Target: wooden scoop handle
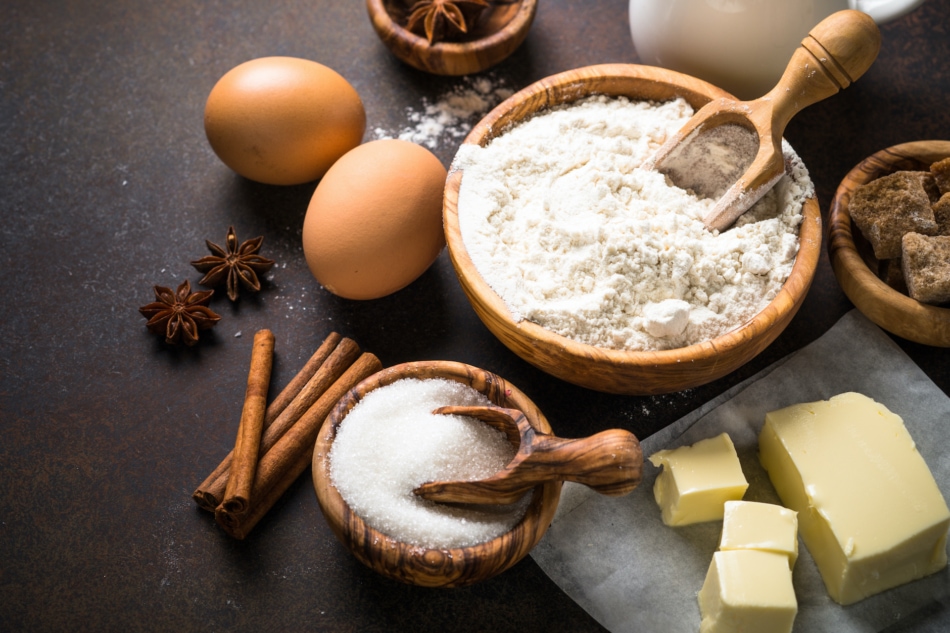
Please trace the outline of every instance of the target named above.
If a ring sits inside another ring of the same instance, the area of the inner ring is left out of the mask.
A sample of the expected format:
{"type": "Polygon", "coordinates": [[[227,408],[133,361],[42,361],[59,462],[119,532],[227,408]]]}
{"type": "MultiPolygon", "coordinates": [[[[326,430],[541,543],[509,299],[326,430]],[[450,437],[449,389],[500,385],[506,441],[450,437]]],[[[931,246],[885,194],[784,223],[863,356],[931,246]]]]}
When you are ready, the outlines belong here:
{"type": "Polygon", "coordinates": [[[520,411],[493,407],[445,407],[435,410],[440,413],[455,413],[477,417],[506,433],[510,442],[518,447],[515,456],[505,468],[489,478],[476,481],[440,481],[425,483],[414,491],[416,495],[434,501],[460,503],[485,503],[498,504],[513,503],[526,491],[541,483],[554,480],[572,481],[584,484],[605,495],[623,495],[633,490],[641,480],[643,459],[639,442],[632,433],[619,429],[608,430],[583,439],[565,439],[537,432],[520,411]]]}
{"type": "MultiPolygon", "coordinates": [[[[733,122],[753,126],[759,138],[759,149],[753,161],[741,178],[726,191],[703,221],[710,230],[725,230],[771,188],[785,172],[782,139],[787,123],[801,110],[846,88],[866,71],[877,57],[881,42],[881,35],[874,21],[865,13],[854,10],[843,10],[830,15],[812,29],[795,51],[779,82],[767,95],[753,101],[737,102],[727,99],[716,100],[706,105],[690,120],[691,128],[733,122]]],[[[685,126],[678,134],[686,135],[691,129],[685,126]]]]}
{"type": "Polygon", "coordinates": [[[539,435],[530,452],[520,464],[520,477],[511,476],[534,485],[544,481],[555,479],[583,484],[607,496],[618,496],[627,494],[638,485],[642,472],[642,453],[637,438],[630,432],[620,429],[610,429],[582,439],[566,439],[543,435],[539,435]]]}
{"type": "Polygon", "coordinates": [[[780,142],[786,126],[793,116],[806,107],[830,96],[847,87],[865,73],[877,57],[881,43],[881,35],[874,21],[865,13],[855,10],[843,10],[830,15],[813,28],[795,51],[783,75],[775,87],[765,96],[755,101],[767,103],[772,113],[770,124],[773,138],[780,142]]]}

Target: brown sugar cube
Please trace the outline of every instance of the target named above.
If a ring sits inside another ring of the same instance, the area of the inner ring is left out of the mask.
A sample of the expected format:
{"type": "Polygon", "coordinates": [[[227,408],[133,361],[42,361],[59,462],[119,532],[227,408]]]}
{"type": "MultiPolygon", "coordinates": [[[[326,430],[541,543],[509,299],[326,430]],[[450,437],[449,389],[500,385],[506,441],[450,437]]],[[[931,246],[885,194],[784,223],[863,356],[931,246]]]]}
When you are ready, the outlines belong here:
{"type": "Polygon", "coordinates": [[[932,208],[937,225],[937,229],[934,235],[950,235],[950,192],[947,192],[934,204],[932,208]]]}
{"type": "Polygon", "coordinates": [[[903,275],[902,261],[899,258],[886,260],[880,263],[880,278],[891,288],[903,294],[908,294],[908,290],[903,275]]]}
{"type": "Polygon", "coordinates": [[[950,193],[950,156],[931,165],[930,171],[934,178],[937,187],[941,194],[945,194],[950,193]]]}
{"type": "Polygon", "coordinates": [[[902,259],[904,276],[910,297],[923,303],[932,304],[941,304],[950,302],[950,236],[928,236],[915,233],[907,233],[902,240],[903,252],[902,259]]]}
{"type": "Polygon", "coordinates": [[[901,240],[904,234],[911,232],[931,235],[937,227],[929,198],[917,173],[909,171],[898,171],[870,182],[857,188],[849,205],[852,219],[872,246],[876,258],[880,260],[898,258],[901,254],[901,240]]]}
{"type": "Polygon", "coordinates": [[[920,178],[923,188],[929,199],[931,204],[933,204],[937,202],[941,196],[941,192],[932,173],[923,171],[915,171],[917,172],[912,172],[920,178]]]}

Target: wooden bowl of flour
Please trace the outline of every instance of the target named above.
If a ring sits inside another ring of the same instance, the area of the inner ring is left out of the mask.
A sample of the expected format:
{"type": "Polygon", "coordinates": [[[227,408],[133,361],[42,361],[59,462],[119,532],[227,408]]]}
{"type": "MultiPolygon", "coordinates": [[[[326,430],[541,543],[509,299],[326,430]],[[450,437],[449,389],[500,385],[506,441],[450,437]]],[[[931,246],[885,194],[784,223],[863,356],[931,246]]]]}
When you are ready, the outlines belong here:
{"type": "Polygon", "coordinates": [[[330,453],[338,430],[349,412],[371,391],[406,378],[425,379],[440,378],[464,384],[485,395],[493,404],[522,411],[533,428],[542,433],[551,434],[552,430],[546,418],[532,401],[513,385],[493,373],[464,364],[446,361],[426,361],[401,364],[383,370],[361,382],[340,401],[328,417],[320,432],[315,446],[312,465],[313,481],[319,503],[329,525],[337,537],[358,560],[388,578],[410,584],[431,587],[453,587],[473,584],[492,577],[506,570],[526,556],[546,532],[559,503],[561,481],[552,481],[536,486],[525,514],[510,530],[488,541],[463,547],[431,548],[411,545],[373,528],[351,509],[334,485],[330,471],[330,453]]]}
{"type": "MultiPolygon", "coordinates": [[[[490,287],[476,268],[462,238],[459,220],[459,192],[466,174],[459,168],[449,174],[445,190],[443,218],[449,255],[463,289],[476,312],[488,329],[516,354],[547,373],[573,384],[608,393],[643,395],[667,393],[702,385],[732,372],[759,354],[784,330],[802,304],[814,276],[821,247],[821,219],[817,201],[811,197],[803,204],[798,255],[789,276],[773,300],[760,312],[731,331],[710,340],[680,348],[657,351],[628,351],[596,347],[561,336],[529,320],[516,320],[501,297],[490,287]]],[[[632,100],[664,102],[682,96],[695,110],[714,98],[730,95],[703,80],[660,68],[625,64],[608,64],[573,70],[546,78],[520,91],[494,109],[470,133],[463,143],[484,146],[512,126],[546,109],[593,95],[626,96],[632,100]]]]}

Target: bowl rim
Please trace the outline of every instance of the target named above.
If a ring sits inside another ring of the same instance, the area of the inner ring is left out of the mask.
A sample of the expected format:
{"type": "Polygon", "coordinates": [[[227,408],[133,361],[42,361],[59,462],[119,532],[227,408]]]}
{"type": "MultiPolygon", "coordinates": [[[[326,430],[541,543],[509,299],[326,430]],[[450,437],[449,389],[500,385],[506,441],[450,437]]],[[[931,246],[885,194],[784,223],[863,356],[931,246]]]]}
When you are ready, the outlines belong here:
{"type": "Polygon", "coordinates": [[[426,56],[459,56],[472,53],[485,53],[516,38],[524,39],[536,13],[538,0],[521,0],[518,9],[504,27],[484,37],[468,41],[458,42],[437,42],[431,45],[427,39],[408,30],[394,20],[386,7],[385,0],[366,0],[367,8],[375,28],[380,35],[387,34],[394,38],[407,44],[414,51],[424,51],[426,56]]]}
{"type": "Polygon", "coordinates": [[[950,140],[922,140],[897,144],[878,151],[864,158],[848,172],[838,185],[829,212],[829,235],[828,248],[833,270],[845,295],[862,313],[878,326],[904,339],[932,346],[950,347],[950,309],[921,303],[892,288],[871,271],[858,249],[854,237],[855,226],[851,218],[849,204],[856,188],[880,177],[905,168],[911,170],[950,156],[950,140]],[[856,291],[862,287],[870,290],[870,294],[856,291]],[[920,326],[942,324],[944,328],[920,326]]]}
{"type": "MultiPolygon", "coordinates": [[[[461,237],[457,211],[458,193],[464,170],[455,167],[454,160],[447,179],[443,218],[446,230],[447,248],[457,273],[463,265],[476,272],[463,281],[463,287],[470,285],[471,290],[489,306],[501,324],[512,331],[519,330],[527,336],[548,346],[560,348],[566,355],[578,358],[603,357],[613,365],[624,367],[653,367],[684,362],[713,361],[725,351],[742,347],[775,327],[780,320],[778,316],[797,310],[813,279],[820,255],[822,231],[820,210],[815,196],[805,199],[802,210],[802,222],[799,231],[799,251],[792,269],[776,296],[758,313],[737,327],[713,339],[678,348],[665,350],[619,350],[592,346],[555,333],[527,320],[516,321],[501,298],[478,273],[461,237]]],[[[619,78],[667,83],[677,88],[684,81],[683,91],[691,91],[691,86],[702,86],[714,95],[731,96],[720,88],[691,76],[656,67],[631,64],[601,64],[558,73],[527,86],[498,105],[478,123],[462,143],[483,145],[503,132],[515,117],[524,117],[548,107],[596,93],[583,91],[577,80],[578,72],[588,77],[604,79],[619,78]],[[534,98],[540,107],[523,107],[534,98]]]]}
{"type": "Polygon", "coordinates": [[[312,460],[313,483],[320,507],[328,524],[345,547],[367,566],[392,579],[423,586],[448,587],[468,585],[501,573],[522,559],[540,540],[549,525],[558,506],[562,482],[550,481],[535,487],[527,512],[511,530],[488,541],[464,547],[430,548],[404,543],[370,526],[350,508],[332,483],[329,473],[329,451],[340,424],[365,393],[405,378],[440,377],[468,384],[485,395],[496,404],[520,409],[534,428],[543,433],[553,433],[549,421],[532,401],[516,387],[492,372],[454,361],[414,361],[385,368],[363,380],[341,398],[327,418],[318,435],[312,460]],[[357,529],[349,529],[351,522],[357,529]]]}

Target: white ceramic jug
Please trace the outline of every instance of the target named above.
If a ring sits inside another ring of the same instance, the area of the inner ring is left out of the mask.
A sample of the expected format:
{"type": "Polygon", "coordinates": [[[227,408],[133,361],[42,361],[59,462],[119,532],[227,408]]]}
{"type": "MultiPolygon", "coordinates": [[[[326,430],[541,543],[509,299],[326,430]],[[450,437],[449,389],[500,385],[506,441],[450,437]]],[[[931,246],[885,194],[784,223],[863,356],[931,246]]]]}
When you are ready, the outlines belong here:
{"type": "Polygon", "coordinates": [[[880,24],[900,16],[922,4],[923,0],[630,0],[629,17],[634,46],[642,63],[660,66],[698,77],[722,88],[743,100],[760,97],[770,90],[780,78],[793,52],[811,29],[831,13],[850,8],[864,11],[880,24]]]}

